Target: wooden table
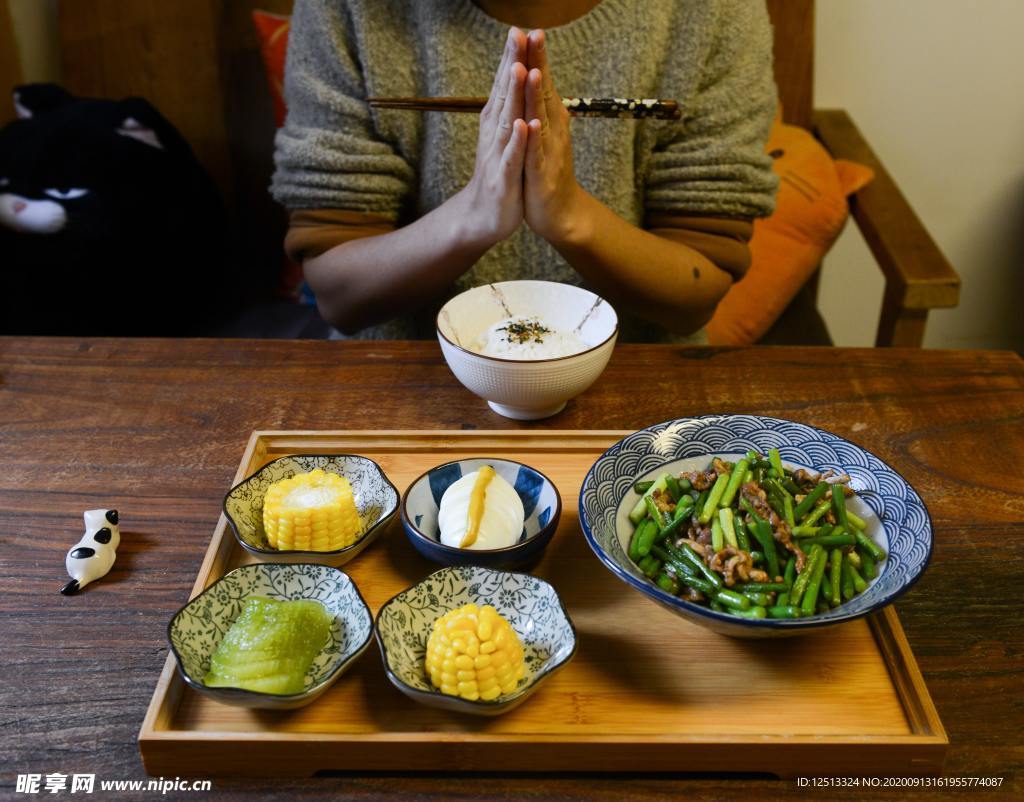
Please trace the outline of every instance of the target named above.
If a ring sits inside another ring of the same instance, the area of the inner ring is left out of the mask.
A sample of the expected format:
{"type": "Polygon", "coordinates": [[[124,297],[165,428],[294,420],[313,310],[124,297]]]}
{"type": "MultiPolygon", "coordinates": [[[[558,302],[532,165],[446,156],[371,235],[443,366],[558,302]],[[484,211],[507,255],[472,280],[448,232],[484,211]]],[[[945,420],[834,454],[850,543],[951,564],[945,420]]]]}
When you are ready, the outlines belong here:
{"type": "MultiPolygon", "coordinates": [[[[165,623],[187,597],[248,435],[253,429],[428,428],[521,428],[495,415],[451,377],[435,343],[0,339],[0,541],[5,583],[0,598],[2,677],[0,684],[0,796],[13,795],[16,773],[96,773],[100,779],[144,778],[134,739],[166,655],[165,623]],[[125,534],[114,571],[87,596],[61,597],[64,551],[80,535],[83,509],[115,505],[122,511],[125,534]]],[[[1003,776],[1000,791],[928,790],[873,792],[874,797],[1005,798],[1024,792],[1024,629],[1021,625],[1024,527],[1024,361],[1008,352],[809,349],[711,349],[621,345],[600,381],[559,416],[531,427],[633,429],[668,418],[711,412],[757,412],[814,424],[855,440],[893,465],[917,488],[931,510],[936,538],[935,557],[923,579],[899,606],[900,616],[951,741],[946,777],[1003,776]]],[[[478,793],[497,798],[632,798],[642,794],[679,798],[862,798],[869,791],[798,788],[795,783],[760,779],[561,775],[557,776],[446,777],[407,775],[315,778],[303,781],[214,780],[215,799],[293,799],[298,796],[439,798],[478,793]]]]}

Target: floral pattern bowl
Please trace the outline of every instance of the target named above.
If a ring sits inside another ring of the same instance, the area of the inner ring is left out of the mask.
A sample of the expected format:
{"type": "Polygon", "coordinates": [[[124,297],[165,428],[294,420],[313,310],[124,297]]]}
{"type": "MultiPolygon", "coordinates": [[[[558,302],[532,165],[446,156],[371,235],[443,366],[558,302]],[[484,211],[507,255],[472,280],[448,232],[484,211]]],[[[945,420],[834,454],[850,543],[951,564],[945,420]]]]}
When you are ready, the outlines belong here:
{"type": "Polygon", "coordinates": [[[401,521],[410,542],[421,555],[443,565],[476,565],[497,569],[508,569],[524,565],[537,559],[548,545],[558,525],[562,507],[560,496],[553,482],[542,473],[523,464],[509,460],[492,458],[472,458],[452,461],[435,467],[412,482],[402,498],[401,521]],[[438,516],[441,500],[448,488],[463,476],[478,470],[488,464],[514,488],[523,503],[525,515],[524,527],[518,542],[508,548],[480,550],[451,547],[440,542],[438,516]]]}
{"type": "Polygon", "coordinates": [[[331,455],[292,455],[275,459],[228,491],[223,503],[224,514],[239,544],[258,559],[290,563],[304,563],[315,562],[337,567],[353,559],[378,538],[398,511],[399,493],[376,462],[366,457],[348,454],[331,455]],[[362,535],[352,545],[332,551],[280,551],[269,545],[263,528],[263,501],[270,484],[317,468],[348,478],[351,483],[362,527],[362,535]]]}
{"type": "Polygon", "coordinates": [[[554,588],[543,580],[526,574],[498,571],[472,566],[445,568],[430,575],[417,584],[393,597],[380,608],[374,626],[386,673],[392,684],[408,697],[423,704],[445,710],[493,717],[514,709],[538,689],[542,681],[564,667],[576,652],[577,641],[575,628],[554,588]],[[471,701],[441,693],[432,687],[424,667],[426,643],[435,621],[448,611],[471,602],[481,605],[490,604],[509,622],[523,643],[527,671],[516,690],[493,701],[471,701]]]}
{"type": "Polygon", "coordinates": [[[899,474],[871,453],[835,434],[796,422],[754,415],[708,415],[669,421],[640,430],[616,443],[595,462],[583,481],[579,499],[579,516],[586,540],[600,561],[618,578],[676,615],[725,635],[754,638],[794,635],[813,629],[835,625],[872,613],[893,602],[917,581],[929,563],[932,550],[932,529],[929,514],[919,495],[899,474]],[[652,479],[664,471],[705,470],[712,454],[731,460],[751,449],[763,452],[777,447],[785,465],[820,471],[829,469],[848,474],[858,497],[848,502],[856,513],[867,522],[867,534],[887,552],[888,558],[879,563],[879,574],[863,593],[827,612],[799,619],[743,619],[684,600],[668,593],[647,579],[625,553],[633,529],[627,515],[639,497],[632,486],[638,479],[652,479]]]}
{"type": "Polygon", "coordinates": [[[301,707],[315,700],[340,678],[370,644],[373,616],[350,577],[339,569],[317,564],[282,564],[260,563],[239,567],[225,575],[178,611],[168,625],[168,639],[180,673],[187,685],[219,702],[242,707],[281,710],[301,707]],[[329,641],[315,660],[305,678],[305,688],[301,693],[286,695],[257,692],[238,688],[208,687],[202,681],[210,667],[210,657],[242,609],[245,601],[254,595],[280,600],[314,600],[320,602],[334,618],[329,641]]]}

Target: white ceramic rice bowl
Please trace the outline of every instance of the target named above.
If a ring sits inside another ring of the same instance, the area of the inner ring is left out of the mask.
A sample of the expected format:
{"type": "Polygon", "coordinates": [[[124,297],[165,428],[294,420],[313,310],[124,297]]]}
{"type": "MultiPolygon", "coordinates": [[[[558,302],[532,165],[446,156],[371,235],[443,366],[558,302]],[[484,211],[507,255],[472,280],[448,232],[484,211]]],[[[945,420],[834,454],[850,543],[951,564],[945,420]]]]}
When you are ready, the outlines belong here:
{"type": "Polygon", "coordinates": [[[437,320],[437,332],[443,355],[453,373],[466,388],[487,401],[492,410],[506,417],[523,420],[544,418],[559,413],[569,400],[586,390],[599,376],[610,358],[618,333],[618,315],[609,303],[593,293],[577,286],[553,282],[525,280],[483,285],[460,293],[441,308],[437,320]],[[513,316],[537,317],[552,329],[575,333],[588,349],[568,356],[534,360],[520,360],[484,355],[473,350],[480,336],[495,323],[513,316]]]}

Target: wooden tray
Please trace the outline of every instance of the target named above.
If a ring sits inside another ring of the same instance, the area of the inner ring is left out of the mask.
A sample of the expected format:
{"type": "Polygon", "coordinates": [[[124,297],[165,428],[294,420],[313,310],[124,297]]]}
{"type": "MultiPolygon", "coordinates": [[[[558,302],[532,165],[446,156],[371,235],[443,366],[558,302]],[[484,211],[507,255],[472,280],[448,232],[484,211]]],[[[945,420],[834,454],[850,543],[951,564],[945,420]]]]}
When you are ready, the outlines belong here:
{"type": "MultiPolygon", "coordinates": [[[[517,710],[491,720],[469,717],[417,705],[388,684],[375,643],[334,687],[310,706],[293,712],[252,711],[218,704],[186,688],[169,656],[138,737],[145,766],[151,775],[309,775],[323,770],[568,771],[642,771],[764,773],[785,777],[805,775],[931,775],[940,772],[948,740],[894,610],[804,637],[773,641],[742,641],[721,637],[672,615],[617,580],[590,551],[579,528],[578,491],[589,465],[624,432],[342,431],[337,432],[253,432],[238,470],[236,483],[276,457],[296,453],[359,453],[376,460],[400,490],[431,466],[464,456],[501,456],[525,462],[549,475],[562,493],[563,511],[558,531],[534,573],[551,581],[562,597],[579,633],[579,650],[573,661],[517,710]]],[[[346,566],[374,613],[391,597],[438,567],[415,554],[397,520],[378,542],[346,566]]],[[[229,570],[252,560],[237,544],[221,516],[192,593],[196,595],[229,570]]]]}

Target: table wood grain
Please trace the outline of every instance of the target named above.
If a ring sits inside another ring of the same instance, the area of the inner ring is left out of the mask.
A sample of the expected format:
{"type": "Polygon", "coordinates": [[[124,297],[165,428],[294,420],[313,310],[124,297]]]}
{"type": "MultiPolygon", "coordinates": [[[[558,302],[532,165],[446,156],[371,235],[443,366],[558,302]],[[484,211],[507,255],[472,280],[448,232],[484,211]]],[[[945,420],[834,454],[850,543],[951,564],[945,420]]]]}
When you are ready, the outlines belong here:
{"type": "Polygon", "coordinates": [[[515,775],[349,774],[294,782],[216,779],[212,799],[285,800],[322,797],[431,799],[482,796],[498,799],[761,798],[1010,798],[1024,791],[1024,632],[1019,615],[1024,558],[1024,360],[1009,352],[787,348],[714,349],[621,345],[598,384],[549,421],[525,425],[499,418],[453,380],[435,343],[0,338],[0,568],[0,633],[0,795],[12,797],[17,773],[96,773],[100,779],[145,778],[134,741],[166,653],[165,623],[188,595],[246,440],[253,429],[488,428],[633,429],[673,417],[716,412],[749,412],[785,417],[831,430],[860,444],[897,468],[919,491],[932,515],[936,539],[934,560],[919,584],[897,605],[901,619],[950,738],[946,777],[1003,776],[999,791],[812,789],[763,778],[581,775],[515,775]],[[64,552],[80,535],[83,509],[115,505],[122,513],[123,541],[112,574],[78,597],[61,597],[64,552]]]}

